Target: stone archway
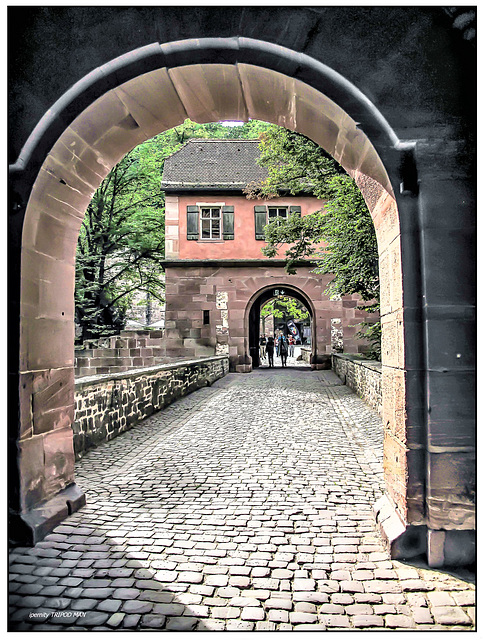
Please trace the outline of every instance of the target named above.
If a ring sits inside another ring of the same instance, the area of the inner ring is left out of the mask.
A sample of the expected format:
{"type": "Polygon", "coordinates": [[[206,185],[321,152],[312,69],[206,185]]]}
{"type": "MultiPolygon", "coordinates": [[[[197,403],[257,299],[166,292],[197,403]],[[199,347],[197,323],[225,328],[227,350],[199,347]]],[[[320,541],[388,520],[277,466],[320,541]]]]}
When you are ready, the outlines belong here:
{"type": "MultiPolygon", "coordinates": [[[[252,296],[247,306],[245,314],[245,333],[247,341],[247,349],[246,353],[250,354],[251,360],[251,365],[254,369],[259,366],[258,347],[259,343],[260,311],[263,305],[268,301],[274,297],[274,290],[283,290],[284,295],[295,298],[303,304],[309,313],[311,319],[312,337],[317,335],[316,315],[313,303],[305,293],[292,284],[281,281],[265,287],[252,296]]],[[[317,342],[312,339],[311,348],[311,362],[316,369],[317,342]]]]}
{"type": "MultiPolygon", "coordinates": [[[[187,115],[197,121],[255,118],[272,121],[305,134],[333,155],[358,182],[375,222],[381,263],[383,331],[398,348],[388,351],[383,365],[387,398],[397,395],[398,403],[405,404],[404,347],[402,336],[402,278],[399,223],[396,203],[387,172],[372,142],[344,108],[357,106],[358,117],[364,116],[366,128],[372,130],[379,147],[396,150],[399,140],[380,114],[357,89],[332,70],[298,53],[297,62],[317,73],[327,86],[343,97],[337,103],[308,84],[267,67],[245,62],[243,57],[264,59],[268,49],[276,59],[278,68],[292,69],[294,52],[243,38],[235,51],[230,40],[212,41],[182,42],[160,46],[166,65],[122,82],[90,104],[56,140],[40,170],[28,202],[22,238],[21,341],[21,414],[24,427],[20,442],[20,462],[22,513],[35,509],[39,500],[46,502],[68,487],[73,491],[73,467],[70,463],[73,372],[73,299],[75,246],[82,217],[93,193],[113,165],[136,144],[183,121],[187,115]],[[50,398],[48,422],[30,409],[38,389],[50,398]],[[204,62],[216,52],[226,58],[234,55],[236,65],[204,62]],[[57,462],[41,466],[40,461],[46,451],[52,451],[57,462]],[[62,386],[64,392],[55,395],[54,388],[62,386]]],[[[405,432],[404,417],[395,413],[391,401],[384,418],[389,426],[386,448],[392,479],[388,488],[403,520],[407,517],[406,444],[390,434],[405,432]]],[[[108,67],[129,65],[132,56],[126,56],[108,67]]],[[[152,57],[154,45],[136,56],[152,57]]]]}
{"type": "MultiPolygon", "coordinates": [[[[421,280],[414,143],[400,141],[379,110],[361,91],[339,74],[312,57],[265,42],[239,37],[189,40],[161,45],[154,43],[109,62],[73,86],[44,117],[27,142],[11,171],[14,202],[28,196],[21,246],[19,403],[20,420],[17,503],[13,509],[34,537],[83,501],[80,492],[75,492],[70,424],[73,416],[73,294],[75,245],[82,216],[95,190],[112,166],[136,144],[190,117],[201,122],[252,117],[272,121],[305,134],[330,152],[356,179],[372,214],[378,239],[382,288],[384,419],[386,431],[385,458],[387,488],[393,514],[404,532],[406,523],[443,529],[472,528],[471,515],[464,504],[457,517],[440,517],[439,503],[442,494],[435,489],[429,502],[424,459],[435,462],[437,458],[427,449],[426,417],[421,417],[425,396],[426,365],[419,356],[428,351],[422,321],[416,316],[424,286],[421,280]],[[395,199],[404,212],[402,229],[395,199]],[[395,198],[391,181],[401,187],[395,198]],[[73,499],[63,493],[73,491],[73,499]]],[[[432,475],[440,473],[433,463],[432,475]]]]}

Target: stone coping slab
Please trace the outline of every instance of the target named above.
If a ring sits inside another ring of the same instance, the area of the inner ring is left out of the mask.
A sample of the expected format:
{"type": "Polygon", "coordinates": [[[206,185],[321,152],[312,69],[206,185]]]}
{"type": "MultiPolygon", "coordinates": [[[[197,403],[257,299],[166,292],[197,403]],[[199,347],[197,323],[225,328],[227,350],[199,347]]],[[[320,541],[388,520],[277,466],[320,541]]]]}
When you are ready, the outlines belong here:
{"type": "Polygon", "coordinates": [[[363,356],[354,354],[346,354],[332,354],[332,357],[341,359],[342,360],[347,360],[361,366],[372,370],[378,373],[382,373],[382,363],[378,361],[366,359],[363,356]]]}
{"type": "Polygon", "coordinates": [[[184,367],[223,360],[228,360],[228,356],[223,355],[185,360],[177,360],[176,362],[152,366],[150,367],[138,368],[127,371],[105,374],[99,374],[76,379],[75,384],[75,389],[78,390],[98,382],[106,382],[110,380],[118,380],[128,378],[133,378],[144,375],[147,375],[161,371],[167,371],[179,368],[184,367]]]}

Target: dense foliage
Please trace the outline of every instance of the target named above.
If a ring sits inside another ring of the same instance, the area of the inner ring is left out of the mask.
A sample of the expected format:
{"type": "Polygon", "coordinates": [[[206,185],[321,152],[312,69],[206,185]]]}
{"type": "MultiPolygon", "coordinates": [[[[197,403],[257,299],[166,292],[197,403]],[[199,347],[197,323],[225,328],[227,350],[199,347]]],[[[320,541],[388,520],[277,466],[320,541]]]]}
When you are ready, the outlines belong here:
{"type": "MultiPolygon", "coordinates": [[[[377,244],[373,222],[362,195],[355,182],[326,152],[304,136],[272,125],[262,136],[260,164],[266,167],[269,173],[268,179],[249,185],[246,191],[249,198],[272,198],[283,193],[298,194],[311,194],[322,200],[320,210],[303,217],[294,213],[285,221],[272,222],[265,227],[266,247],[262,250],[267,257],[276,256],[282,243],[291,243],[286,252],[287,263],[286,268],[289,273],[295,273],[297,260],[309,257],[317,259],[315,272],[334,275],[327,292],[334,297],[357,294],[368,304],[360,306],[369,312],[377,312],[379,308],[379,277],[377,244]]],[[[370,356],[380,358],[380,322],[367,323],[362,334],[371,344],[370,356]]]]}
{"type": "Polygon", "coordinates": [[[320,147],[304,136],[275,125],[267,125],[266,129],[260,133],[260,147],[261,153],[258,163],[268,169],[268,179],[249,184],[246,190],[248,198],[272,198],[277,196],[282,192],[287,192],[293,195],[297,194],[310,193],[321,199],[327,197],[331,191],[327,180],[337,175],[345,173],[341,166],[328,154],[320,147]]]}
{"type": "Polygon", "coordinates": [[[261,308],[260,314],[263,319],[271,315],[275,318],[282,319],[291,319],[299,321],[309,318],[309,313],[301,303],[294,298],[287,296],[281,296],[278,298],[270,300],[261,308]]]}
{"type": "Polygon", "coordinates": [[[221,123],[199,124],[186,120],[183,124],[158,135],[135,148],[116,165],[102,183],[92,198],[83,221],[78,241],[76,261],[75,309],[79,341],[112,335],[124,327],[128,311],[140,294],[149,299],[164,300],[164,281],[161,263],[164,257],[164,192],[160,189],[164,160],[191,138],[255,138],[270,125],[254,120],[237,126],[226,126],[221,123]]]}
{"type": "Polygon", "coordinates": [[[155,297],[161,297],[163,286],[159,262],[163,255],[164,232],[163,201],[158,176],[152,172],[152,160],[148,146],[133,150],[111,171],[94,195],[83,221],[77,245],[75,298],[76,320],[81,329],[81,339],[94,338],[115,333],[124,326],[125,314],[135,291],[144,291],[155,297]]]}

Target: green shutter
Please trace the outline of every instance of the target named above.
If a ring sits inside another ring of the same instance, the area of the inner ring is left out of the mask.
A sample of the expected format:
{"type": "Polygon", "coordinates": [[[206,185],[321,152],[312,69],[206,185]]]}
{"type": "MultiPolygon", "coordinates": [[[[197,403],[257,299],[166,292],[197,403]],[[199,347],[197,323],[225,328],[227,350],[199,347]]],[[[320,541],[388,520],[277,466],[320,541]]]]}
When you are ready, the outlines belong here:
{"type": "Polygon", "coordinates": [[[265,206],[258,205],[254,207],[255,223],[255,240],[265,240],[264,228],[267,223],[267,207],[265,206]]]}
{"type": "Polygon", "coordinates": [[[223,206],[222,210],[223,216],[223,240],[234,240],[234,206],[223,206]]]}
{"type": "Polygon", "coordinates": [[[301,213],[301,206],[290,206],[290,214],[298,214],[300,217],[301,213]]]}
{"type": "Polygon", "coordinates": [[[195,205],[187,205],[187,240],[199,240],[199,207],[195,205]]]}

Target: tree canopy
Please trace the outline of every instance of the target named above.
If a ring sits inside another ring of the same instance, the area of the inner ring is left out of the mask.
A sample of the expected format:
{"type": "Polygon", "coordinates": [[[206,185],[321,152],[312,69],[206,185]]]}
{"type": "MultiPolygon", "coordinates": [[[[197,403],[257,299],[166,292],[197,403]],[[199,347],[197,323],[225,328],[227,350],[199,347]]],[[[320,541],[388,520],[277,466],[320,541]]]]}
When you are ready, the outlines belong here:
{"type": "Polygon", "coordinates": [[[272,314],[274,318],[281,318],[297,320],[298,321],[306,319],[309,317],[309,313],[304,306],[304,305],[294,298],[287,296],[281,296],[278,298],[269,300],[261,309],[260,314],[262,318],[265,318],[272,314]]]}
{"type": "MultiPolygon", "coordinates": [[[[377,243],[373,222],[362,195],[355,182],[334,159],[312,141],[300,134],[272,125],[261,136],[261,153],[259,164],[267,168],[269,175],[267,179],[249,185],[246,190],[247,197],[269,199],[284,193],[313,195],[321,200],[320,210],[306,216],[292,214],[286,220],[269,223],[265,228],[266,247],[262,251],[268,257],[275,257],[283,243],[290,243],[285,255],[287,260],[286,268],[289,273],[295,273],[297,259],[310,258],[316,261],[315,273],[333,275],[327,293],[335,297],[358,294],[366,305],[360,306],[369,312],[377,312],[379,308],[379,276],[377,243]]],[[[380,323],[366,323],[366,331],[362,334],[372,345],[371,356],[380,358],[380,323]]]]}
{"type": "Polygon", "coordinates": [[[125,314],[135,291],[145,291],[156,297],[161,297],[163,287],[159,262],[164,253],[164,232],[163,201],[157,177],[151,170],[152,159],[146,147],[134,149],[113,169],[100,186],[89,205],[81,227],[77,248],[75,297],[76,319],[82,330],[82,339],[99,337],[115,333],[124,326],[125,314]]]}
{"type": "Polygon", "coordinates": [[[328,154],[320,147],[305,136],[276,125],[267,125],[266,129],[260,132],[260,147],[261,153],[258,163],[268,169],[268,178],[254,182],[247,186],[246,193],[248,198],[264,198],[269,199],[277,196],[284,192],[294,195],[309,193],[321,199],[326,198],[330,193],[329,179],[337,175],[345,174],[343,168],[328,154]]]}

